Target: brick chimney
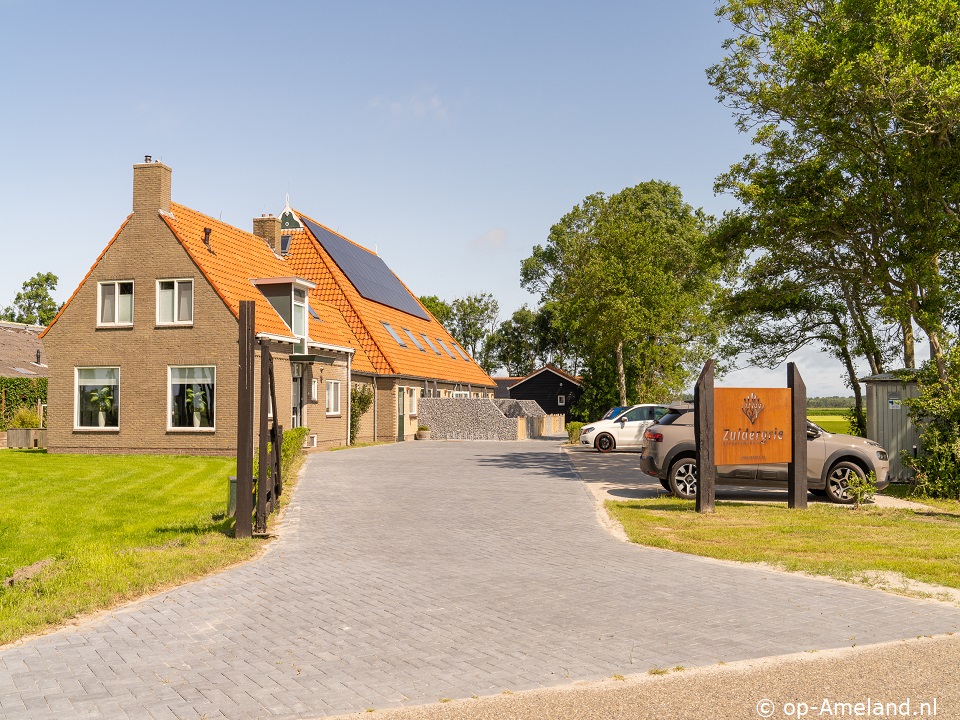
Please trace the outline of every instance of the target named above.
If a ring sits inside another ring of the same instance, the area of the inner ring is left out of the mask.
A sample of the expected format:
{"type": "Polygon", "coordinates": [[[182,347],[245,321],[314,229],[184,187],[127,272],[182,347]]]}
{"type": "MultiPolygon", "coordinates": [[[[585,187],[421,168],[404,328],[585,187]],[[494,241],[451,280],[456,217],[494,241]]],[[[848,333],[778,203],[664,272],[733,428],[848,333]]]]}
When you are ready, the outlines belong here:
{"type": "Polygon", "coordinates": [[[149,216],[155,216],[159,210],[170,212],[171,206],[171,181],[172,169],[159,162],[152,160],[151,156],[146,156],[145,161],[134,165],[133,204],[134,214],[142,217],[149,216]]]}
{"type": "Polygon", "coordinates": [[[282,235],[280,218],[271,215],[264,215],[253,220],[253,234],[264,239],[271,248],[277,255],[281,255],[281,235],[282,235]]]}

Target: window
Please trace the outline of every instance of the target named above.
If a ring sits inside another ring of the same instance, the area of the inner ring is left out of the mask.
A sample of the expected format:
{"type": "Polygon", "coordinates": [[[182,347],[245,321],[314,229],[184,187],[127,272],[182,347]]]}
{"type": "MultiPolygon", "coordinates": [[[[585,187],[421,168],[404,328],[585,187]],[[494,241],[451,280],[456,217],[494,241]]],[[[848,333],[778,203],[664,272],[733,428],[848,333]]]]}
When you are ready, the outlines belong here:
{"type": "Polygon", "coordinates": [[[452,391],[452,398],[469,398],[471,394],[467,391],[452,391]]]}
{"type": "Polygon", "coordinates": [[[453,347],[458,354],[460,355],[463,360],[469,362],[469,358],[461,348],[457,345],[453,343],[453,347]]]}
{"type": "Polygon", "coordinates": [[[417,408],[418,402],[418,398],[420,394],[420,388],[408,387],[407,390],[407,404],[408,414],[415,417],[418,413],[417,408]]]}
{"type": "Polygon", "coordinates": [[[557,400],[557,405],[563,407],[561,406],[565,406],[565,399],[566,399],[564,395],[558,395],[557,400]]]}
{"type": "Polygon", "coordinates": [[[403,328],[404,331],[416,347],[422,352],[427,352],[423,346],[411,331],[407,328],[403,328]]]}
{"type": "Polygon", "coordinates": [[[629,422],[648,421],[653,419],[653,408],[649,407],[641,407],[635,408],[622,415],[629,422]]]}
{"type": "Polygon", "coordinates": [[[383,325],[390,335],[400,346],[405,348],[407,346],[404,342],[392,327],[389,323],[381,321],[383,325]]]}
{"type": "Polygon", "coordinates": [[[157,324],[193,324],[193,280],[158,280],[157,285],[157,324]]]}
{"type": "Polygon", "coordinates": [[[340,415],[340,381],[336,380],[325,380],[326,388],[326,415],[340,415]]]}
{"type": "Polygon", "coordinates": [[[215,406],[216,368],[212,366],[170,366],[169,371],[168,421],[168,430],[215,430],[215,406]]]}
{"type": "Polygon", "coordinates": [[[118,429],[120,399],[119,392],[119,367],[95,367],[93,368],[76,368],[76,405],[75,428],[91,428],[118,429]]]}
{"type": "Polygon", "coordinates": [[[293,325],[292,329],[295,336],[300,337],[306,337],[306,319],[307,315],[306,302],[306,292],[298,288],[294,288],[293,293],[293,325]]]}
{"type": "Polygon", "coordinates": [[[437,355],[441,355],[440,351],[431,341],[425,334],[421,333],[421,337],[425,340],[427,344],[437,355]]]}
{"type": "Polygon", "coordinates": [[[438,338],[437,337],[437,341],[440,345],[452,359],[457,359],[454,355],[444,342],[444,341],[438,338]]]}
{"type": "Polygon", "coordinates": [[[99,283],[98,308],[98,325],[133,325],[133,281],[111,281],[99,283]]]}

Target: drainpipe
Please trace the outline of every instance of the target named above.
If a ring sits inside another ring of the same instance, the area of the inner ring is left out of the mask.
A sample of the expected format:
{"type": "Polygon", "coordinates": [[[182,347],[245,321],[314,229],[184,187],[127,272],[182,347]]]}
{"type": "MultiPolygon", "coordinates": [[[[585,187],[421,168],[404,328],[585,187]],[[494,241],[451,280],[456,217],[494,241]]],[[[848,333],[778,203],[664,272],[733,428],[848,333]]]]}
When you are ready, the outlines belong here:
{"type": "Polygon", "coordinates": [[[373,423],[373,441],[377,443],[378,437],[378,425],[377,421],[378,411],[378,386],[376,373],[372,376],[374,396],[373,406],[374,410],[373,423]]]}
{"type": "Polygon", "coordinates": [[[347,387],[348,391],[347,404],[346,442],[346,445],[350,445],[350,435],[352,403],[351,404],[352,388],[352,379],[351,366],[352,354],[347,354],[347,387]]]}

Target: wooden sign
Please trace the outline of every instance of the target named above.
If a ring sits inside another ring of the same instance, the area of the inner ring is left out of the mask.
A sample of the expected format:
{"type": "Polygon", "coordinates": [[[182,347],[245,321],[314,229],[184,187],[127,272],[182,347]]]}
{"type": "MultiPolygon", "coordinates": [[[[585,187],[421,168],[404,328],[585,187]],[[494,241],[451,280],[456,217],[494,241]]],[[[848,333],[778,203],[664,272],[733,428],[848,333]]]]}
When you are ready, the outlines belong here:
{"type": "Polygon", "coordinates": [[[792,463],[792,390],[780,388],[715,388],[714,393],[714,448],[716,465],[726,465],[780,463],[792,463]]]}

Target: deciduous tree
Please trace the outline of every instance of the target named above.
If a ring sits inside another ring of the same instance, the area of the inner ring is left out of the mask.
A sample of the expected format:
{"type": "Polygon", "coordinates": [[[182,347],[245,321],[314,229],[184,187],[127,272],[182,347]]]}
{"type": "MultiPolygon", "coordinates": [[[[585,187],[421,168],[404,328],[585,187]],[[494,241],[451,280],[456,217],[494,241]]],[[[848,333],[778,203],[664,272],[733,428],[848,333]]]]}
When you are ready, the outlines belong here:
{"type": "Polygon", "coordinates": [[[56,288],[58,277],[52,273],[38,273],[32,278],[23,283],[22,289],[14,298],[13,305],[6,308],[0,313],[0,319],[13,322],[32,324],[47,325],[52,321],[59,309],[51,294],[56,288]]]}

